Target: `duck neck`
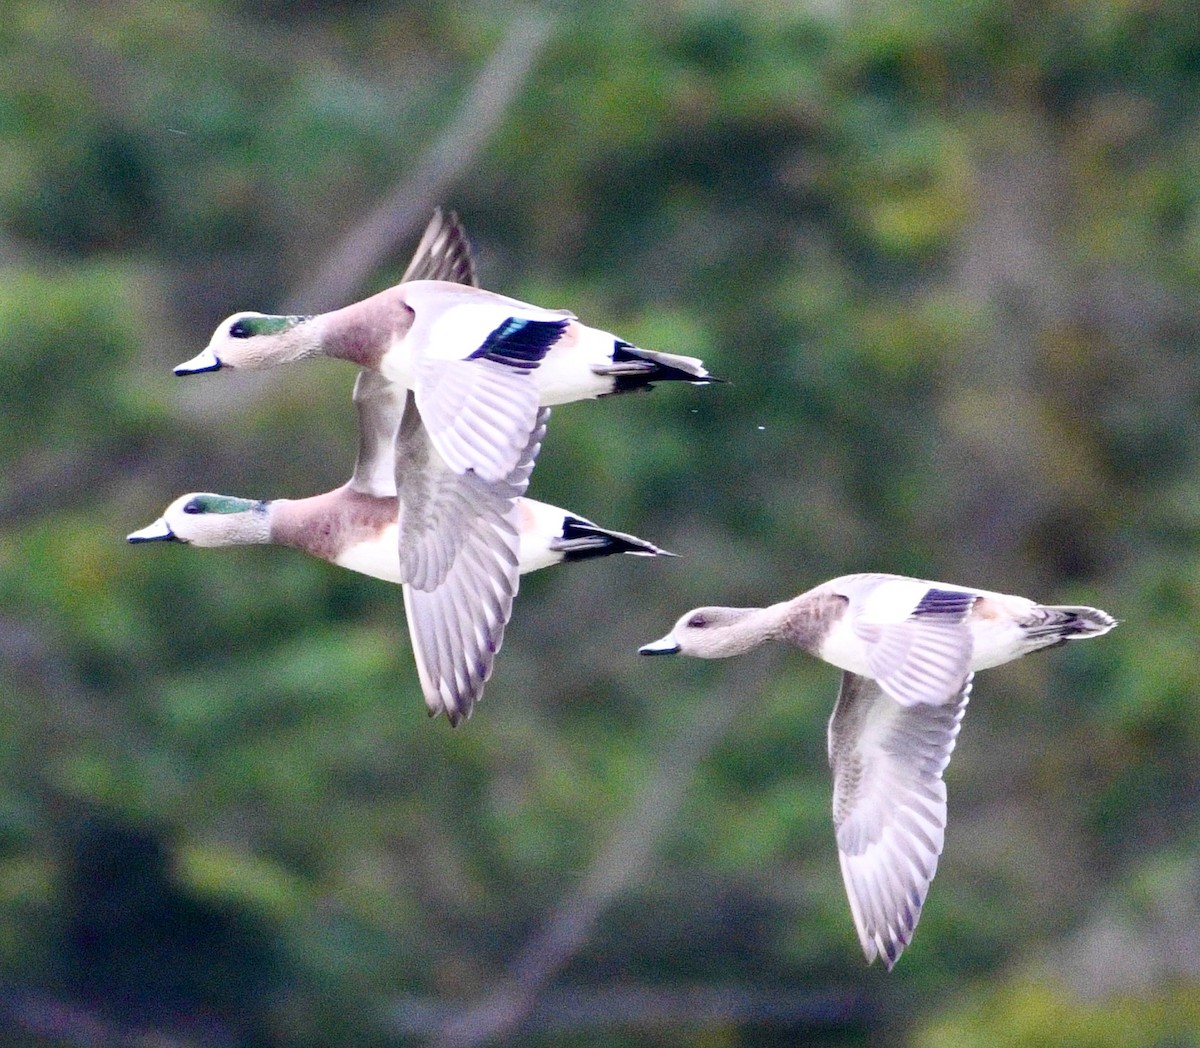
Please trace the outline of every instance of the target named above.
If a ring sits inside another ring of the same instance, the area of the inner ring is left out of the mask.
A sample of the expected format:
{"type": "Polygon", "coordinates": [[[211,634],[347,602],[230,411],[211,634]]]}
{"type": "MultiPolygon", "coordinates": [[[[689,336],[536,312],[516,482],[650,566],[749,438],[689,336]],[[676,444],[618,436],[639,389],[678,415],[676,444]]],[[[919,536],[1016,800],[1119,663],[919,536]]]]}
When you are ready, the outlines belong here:
{"type": "Polygon", "coordinates": [[[269,542],[299,550],[327,560],[332,560],[332,554],[321,541],[322,537],[328,540],[328,527],[322,527],[329,515],[322,512],[329,497],[320,495],[298,499],[276,499],[267,504],[269,527],[269,542]]]}
{"type": "Polygon", "coordinates": [[[791,601],[785,601],[756,610],[751,620],[754,624],[756,631],[763,640],[769,640],[773,641],[783,639],[787,634],[787,629],[791,611],[791,601]]]}
{"type": "Polygon", "coordinates": [[[312,319],[321,321],[319,351],[325,355],[341,359],[371,370],[388,372],[388,377],[396,382],[398,376],[390,373],[395,370],[396,362],[383,360],[396,339],[405,337],[413,322],[413,312],[394,292],[393,288],[369,298],[312,319]]]}
{"type": "Polygon", "coordinates": [[[188,541],[198,546],[226,546],[264,544],[271,543],[271,503],[231,497],[216,496],[210,509],[203,517],[197,518],[198,524],[195,534],[189,536],[188,541]]]}
{"type": "Polygon", "coordinates": [[[272,363],[289,363],[325,353],[324,343],[324,318],[320,316],[306,316],[297,318],[295,323],[277,336],[277,340],[272,353],[272,363]]]}
{"type": "Polygon", "coordinates": [[[750,651],[769,641],[780,639],[784,634],[784,624],[786,617],[779,609],[785,609],[785,605],[773,605],[766,608],[725,609],[734,615],[733,619],[713,634],[707,657],[726,657],[740,655],[750,651]]]}

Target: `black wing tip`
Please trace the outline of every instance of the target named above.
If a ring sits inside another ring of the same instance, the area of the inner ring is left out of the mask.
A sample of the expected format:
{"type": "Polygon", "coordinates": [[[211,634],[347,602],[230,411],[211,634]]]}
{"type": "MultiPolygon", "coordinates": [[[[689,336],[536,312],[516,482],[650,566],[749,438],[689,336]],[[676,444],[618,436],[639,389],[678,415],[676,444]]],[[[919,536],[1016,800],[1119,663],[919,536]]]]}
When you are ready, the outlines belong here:
{"type": "Polygon", "coordinates": [[[445,707],[445,712],[451,728],[456,729],[470,718],[472,712],[471,708],[463,709],[445,707]]]}

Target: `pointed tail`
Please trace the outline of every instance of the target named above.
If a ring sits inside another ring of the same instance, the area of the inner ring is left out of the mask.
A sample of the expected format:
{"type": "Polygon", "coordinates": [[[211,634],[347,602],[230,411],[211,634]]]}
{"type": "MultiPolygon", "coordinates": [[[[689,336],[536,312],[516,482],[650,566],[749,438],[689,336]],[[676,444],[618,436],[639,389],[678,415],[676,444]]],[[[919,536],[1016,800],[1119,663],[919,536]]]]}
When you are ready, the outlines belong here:
{"type": "Polygon", "coordinates": [[[565,561],[574,561],[623,553],[640,556],[677,556],[635,536],[606,529],[584,519],[568,515],[564,517],[561,537],[551,540],[551,549],[563,552],[565,561]]]}
{"type": "Polygon", "coordinates": [[[710,375],[700,359],[687,356],[644,350],[617,339],[613,354],[613,364],[594,368],[595,374],[612,377],[614,384],[613,392],[617,393],[646,388],[656,382],[665,381],[684,381],[696,384],[720,383],[724,381],[710,375]]]}
{"type": "Polygon", "coordinates": [[[1052,636],[1059,640],[1069,640],[1102,635],[1112,629],[1118,624],[1118,620],[1102,610],[1085,606],[1043,606],[1039,609],[1045,616],[1044,621],[1028,629],[1029,636],[1052,636]]]}

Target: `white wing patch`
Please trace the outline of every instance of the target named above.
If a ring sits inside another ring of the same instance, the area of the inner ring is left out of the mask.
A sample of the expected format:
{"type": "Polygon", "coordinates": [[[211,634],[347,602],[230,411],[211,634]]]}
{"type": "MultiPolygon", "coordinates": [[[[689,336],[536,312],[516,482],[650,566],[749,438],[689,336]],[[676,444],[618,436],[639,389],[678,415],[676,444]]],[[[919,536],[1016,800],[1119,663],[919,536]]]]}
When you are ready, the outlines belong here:
{"type": "Polygon", "coordinates": [[[900,577],[887,577],[869,587],[860,595],[852,595],[855,619],[865,624],[885,625],[903,622],[912,614],[929,588],[927,583],[900,577]]]}
{"type": "Polygon", "coordinates": [[[958,695],[971,667],[973,640],[967,617],[977,597],[972,591],[933,588],[928,583],[915,583],[908,580],[889,580],[864,597],[852,613],[853,632],[864,642],[868,672],[895,701],[903,705],[948,703],[958,695]]]}
{"type": "Polygon", "coordinates": [[[889,970],[913,936],[943,846],[946,817],[946,792],[942,774],[949,761],[969,696],[972,678],[968,676],[953,702],[938,706],[924,704],[902,706],[892,701],[875,681],[846,672],[829,728],[829,757],[834,780],[833,817],[842,873],[858,935],[868,962],[881,954],[889,970]]]}

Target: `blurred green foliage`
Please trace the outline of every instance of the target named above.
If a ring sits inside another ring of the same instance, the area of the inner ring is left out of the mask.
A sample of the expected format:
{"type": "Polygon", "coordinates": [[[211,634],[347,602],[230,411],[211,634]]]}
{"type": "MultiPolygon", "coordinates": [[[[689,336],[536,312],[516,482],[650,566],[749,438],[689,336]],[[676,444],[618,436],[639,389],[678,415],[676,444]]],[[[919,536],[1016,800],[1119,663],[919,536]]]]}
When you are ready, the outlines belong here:
{"type": "MultiPolygon", "coordinates": [[[[463,729],[425,720],[396,589],[281,550],[130,549],[121,540],[188,489],[261,497],[309,495],[342,482],[354,457],[350,370],[317,362],[260,383],[229,374],[180,384],[169,375],[236,308],[280,309],[349,229],[433,146],[521,6],[124,1],[77,7],[13,0],[0,24],[0,963],[5,1043],[76,1044],[31,1020],[43,998],[126,1031],[156,1030],[187,1045],[367,1045],[406,1042],[424,1005],[452,1012],[491,991],[548,913],[574,890],[705,703],[734,703],[734,724],[703,762],[652,858],[551,984],[567,990],[745,988],[813,1010],[575,1029],[531,1023],[519,1044],[1185,1045],[1199,1043],[1200,736],[1197,292],[1200,287],[1200,22],[1187,2],[738,4],[601,2],[561,12],[528,81],[483,153],[446,195],[475,239],[485,286],[577,314],[645,346],[700,355],[731,384],[557,408],[530,493],[684,553],[681,561],[606,561],[527,577],[484,705],[463,729]],[[760,653],[720,668],[636,659],[634,651],[696,602],[769,603],[848,570],[885,569],[1106,608],[1123,620],[1113,636],[981,675],[951,767],[946,851],[915,941],[892,974],[863,967],[836,866],[823,743],[837,675],[792,653],[760,653]]],[[[397,280],[420,231],[416,227],[361,294],[397,280]]]]}

